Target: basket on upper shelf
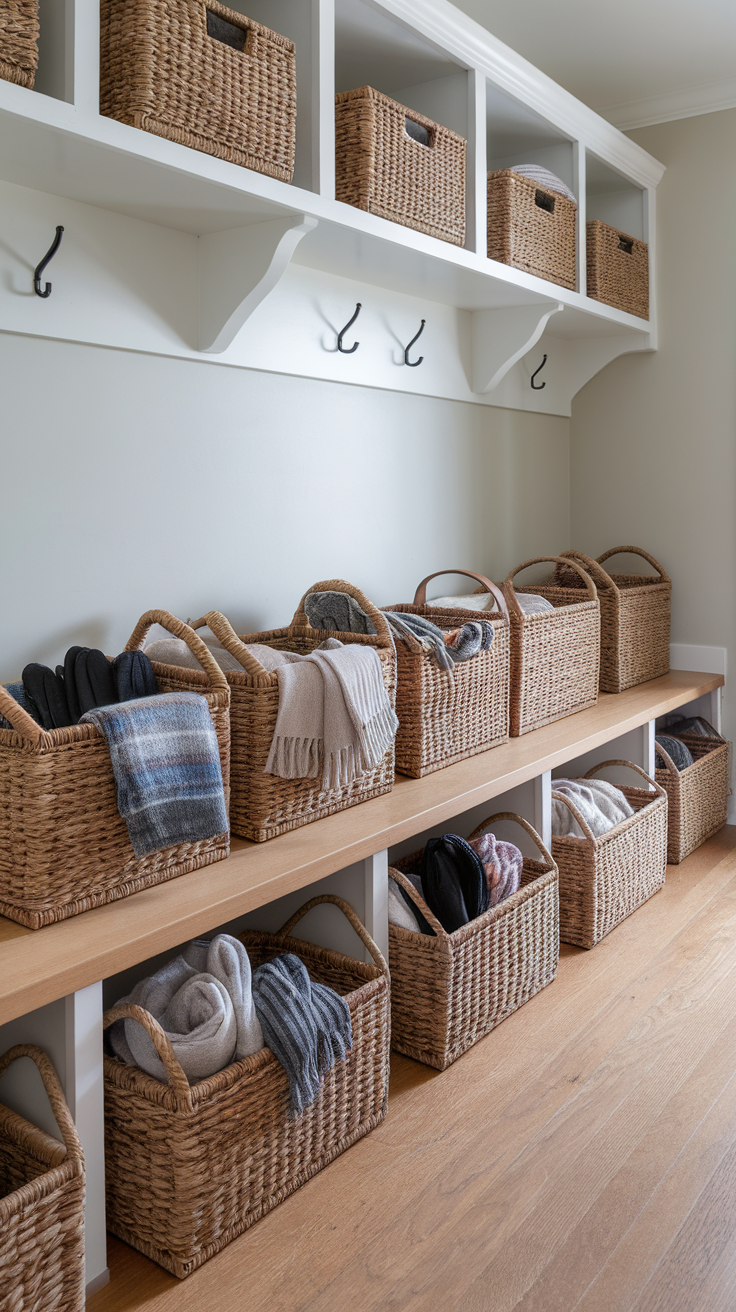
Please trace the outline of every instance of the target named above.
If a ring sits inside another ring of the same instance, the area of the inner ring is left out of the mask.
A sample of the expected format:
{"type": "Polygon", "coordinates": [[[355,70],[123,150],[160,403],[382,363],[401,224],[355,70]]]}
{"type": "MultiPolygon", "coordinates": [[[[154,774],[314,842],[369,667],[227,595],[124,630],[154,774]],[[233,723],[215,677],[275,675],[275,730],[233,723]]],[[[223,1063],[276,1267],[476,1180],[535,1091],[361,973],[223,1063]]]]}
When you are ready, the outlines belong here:
{"type": "Polygon", "coordinates": [[[0,0],[0,78],[33,89],[38,64],[39,14],[39,0],[0,0]]]}
{"type": "Polygon", "coordinates": [[[462,247],[465,239],[466,206],[465,195],[466,143],[458,134],[367,86],[335,95],[336,168],[336,199],[371,213],[462,247]]]}
{"type": "Polygon", "coordinates": [[[296,102],[295,50],[293,42],[214,0],[101,0],[100,112],[112,118],[239,165],[288,182],[292,178],[295,154],[296,102]]]}
{"type": "Polygon", "coordinates": [[[587,296],[644,320],[649,318],[649,253],[647,244],[599,220],[590,220],[586,225],[587,296]]]}
{"type": "Polygon", "coordinates": [[[489,258],[573,290],[576,280],[575,256],[576,248],[576,205],[569,197],[509,168],[489,172],[487,180],[487,253],[489,258]]]}

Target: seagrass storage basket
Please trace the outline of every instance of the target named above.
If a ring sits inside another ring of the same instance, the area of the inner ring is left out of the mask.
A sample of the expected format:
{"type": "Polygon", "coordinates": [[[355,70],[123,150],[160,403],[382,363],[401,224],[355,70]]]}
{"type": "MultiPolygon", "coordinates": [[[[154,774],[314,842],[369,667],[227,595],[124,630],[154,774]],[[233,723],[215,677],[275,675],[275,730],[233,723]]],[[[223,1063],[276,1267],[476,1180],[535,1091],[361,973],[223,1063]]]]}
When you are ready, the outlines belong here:
{"type": "Polygon", "coordinates": [[[345,996],[350,1007],[353,1045],[347,1057],[325,1074],[316,1100],[296,1119],[289,1119],[287,1074],[268,1047],[190,1086],[163,1031],[146,1011],[124,1003],[106,1013],[105,1026],[129,1015],[140,1021],[152,1038],[168,1073],[168,1085],[112,1057],[105,1056],[105,1141],[108,1229],[181,1279],[188,1275],[382,1121],[387,1111],[389,1060],[389,985],[387,964],[349,905],[331,894],[309,900],[276,935],[249,930],[241,935],[254,968],[284,953],[295,953],[306,965],[311,977],[345,996]],[[367,964],[289,936],[294,926],[312,906],[331,901],[341,908],[376,963],[367,964]]]}
{"type": "Polygon", "coordinates": [[[444,630],[451,630],[469,621],[486,620],[493,625],[494,639],[490,649],[456,665],[451,674],[442,671],[417,639],[396,640],[397,670],[396,709],[400,724],[396,739],[396,769],[402,773],[417,778],[498,745],[508,740],[509,660],[509,620],[505,599],[496,585],[469,570],[448,570],[440,573],[467,574],[495,595],[498,609],[490,612],[437,608],[426,601],[426,586],[437,574],[429,575],[417,588],[413,604],[398,604],[383,609],[420,615],[444,630]]]}
{"type": "Polygon", "coordinates": [[[84,1214],[85,1194],[85,1168],[81,1145],[54,1069],[46,1054],[36,1046],[23,1044],[13,1047],[0,1058],[0,1077],[14,1061],[26,1056],[37,1066],[63,1140],[63,1144],[0,1103],[0,1306],[8,1312],[85,1312],[84,1214]]]}
{"type": "Polygon", "coordinates": [[[596,587],[585,571],[572,560],[565,563],[577,571],[588,595],[580,601],[580,590],[562,587],[527,585],[516,588],[513,582],[516,575],[529,566],[547,561],[559,565],[561,557],[537,557],[524,562],[508,575],[502,586],[509,612],[511,631],[510,693],[511,735],[518,736],[595,704],[598,694],[600,647],[600,614],[596,587]],[[517,592],[543,594],[555,610],[528,615],[523,614],[516,597],[517,592]]]}
{"type": "Polygon", "coordinates": [[[668,799],[667,858],[669,864],[679,864],[698,847],[722,828],[727,822],[731,744],[719,736],[707,737],[690,734],[676,735],[687,745],[694,759],[692,764],[680,772],[664,748],[657,743],[656,752],[665,763],[664,768],[657,767],[654,772],[657,783],[665,790],[668,799]]]}
{"type": "Polygon", "coordinates": [[[391,976],[391,1040],[393,1049],[442,1071],[556,977],[559,951],[558,896],[557,867],[534,829],[522,816],[501,812],[479,826],[470,837],[478,837],[502,820],[513,820],[529,834],[540,851],[540,859],[524,858],[521,888],[517,892],[469,923],[448,935],[404,872],[420,869],[422,851],[402,859],[388,871],[391,878],[404,889],[434,930],[434,937],[389,923],[389,960],[391,976]]]}
{"type": "MultiPolygon", "coordinates": [[[[566,551],[560,554],[565,559],[573,559],[584,568],[596,585],[601,615],[601,648],[600,691],[617,693],[667,673],[670,667],[670,638],[671,580],[657,560],[642,549],[632,546],[622,546],[608,550],[595,560],[578,551],[566,551]],[[657,575],[611,574],[602,566],[610,557],[625,553],[641,556],[657,571],[657,575]]],[[[579,575],[559,564],[556,571],[556,584],[580,590],[582,585],[579,575]]],[[[545,596],[545,587],[538,589],[545,596]]]]}
{"type": "Polygon", "coordinates": [[[594,837],[577,808],[562,794],[552,790],[553,799],[562,800],[581,828],[585,837],[552,836],[552,854],[559,871],[560,919],[561,941],[590,949],[664,885],[667,855],[667,794],[660,784],[651,779],[638,765],[620,760],[610,760],[592,768],[583,778],[590,778],[606,766],[626,766],[637,773],[654,789],[618,785],[636,813],[599,837],[594,837]]]}
{"type": "Polygon", "coordinates": [[[296,98],[295,52],[293,42],[215,0],[101,0],[100,112],[112,118],[239,165],[288,182],[292,179],[295,150],[296,98]]]}
{"type": "Polygon", "coordinates": [[[0,78],[33,89],[38,64],[39,14],[39,0],[0,0],[0,78]]]}
{"type": "MultiPolygon", "coordinates": [[[[225,858],[229,852],[229,833],[170,847],[137,859],[118,809],[116,788],[107,741],[94,725],[84,724],[45,731],[0,686],[0,712],[14,728],[0,730],[0,913],[34,930],[225,858]]],[[[229,691],[223,673],[197,635],[167,612],[153,609],[140,618],[127,649],[140,648],[151,625],[156,622],[187,642],[207,671],[176,685],[205,695],[217,735],[226,799],[229,769],[229,691]]],[[[167,667],[153,663],[160,693],[173,690],[167,667]]]]}
{"type": "Polygon", "coordinates": [[[336,149],[336,199],[379,216],[462,247],[465,239],[465,172],[466,142],[462,137],[368,86],[337,94],[335,106],[336,149]]]}
{"type": "Polygon", "coordinates": [[[487,253],[489,258],[571,289],[575,289],[576,206],[569,198],[509,169],[489,172],[487,180],[487,253]]]}
{"type": "MultiPolygon", "coordinates": [[[[374,647],[380,659],[386,691],[394,705],[396,689],[396,664],[393,641],[384,615],[357,589],[342,579],[317,583],[309,592],[336,590],[347,593],[357,601],[375,625],[376,637],[312,629],[304,610],[305,593],[290,626],[276,630],[237,636],[224,615],[213,611],[192,623],[195,629],[206,625],[244,668],[225,675],[230,688],[231,766],[230,820],[232,833],[256,841],[263,841],[392,790],[394,779],[394,745],[377,767],[345,786],[322,790],[320,778],[287,779],[264,773],[276,724],[279,701],[279,686],[276,672],[267,672],[244,644],[258,643],[303,655],[311,652],[328,637],[374,647]]],[[[181,671],[169,665],[167,674],[175,685],[183,676],[181,671]]],[[[195,671],[186,671],[186,678],[197,677],[195,671]]]]}
{"type": "Polygon", "coordinates": [[[649,257],[648,244],[598,220],[591,220],[586,223],[587,242],[586,253],[587,281],[587,296],[646,320],[649,316],[649,257]]]}

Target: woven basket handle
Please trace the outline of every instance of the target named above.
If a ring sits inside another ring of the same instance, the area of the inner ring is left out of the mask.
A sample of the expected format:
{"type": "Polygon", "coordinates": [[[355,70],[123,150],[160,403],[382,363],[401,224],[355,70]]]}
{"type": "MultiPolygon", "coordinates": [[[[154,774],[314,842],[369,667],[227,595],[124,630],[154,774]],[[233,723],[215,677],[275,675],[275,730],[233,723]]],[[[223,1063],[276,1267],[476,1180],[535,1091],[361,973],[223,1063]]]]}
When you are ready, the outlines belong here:
{"type": "Polygon", "coordinates": [[[176,1094],[188,1103],[190,1099],[190,1084],[175,1054],[169,1039],[157,1020],[143,1008],[134,1004],[120,1003],[104,1013],[103,1020],[103,1029],[107,1029],[118,1020],[129,1019],[137,1020],[149,1035],[164,1066],[170,1085],[176,1094]]]}
{"type": "Polygon", "coordinates": [[[548,562],[557,565],[561,563],[572,568],[577,571],[586,587],[590,600],[597,600],[597,590],[591,578],[577,561],[570,558],[565,560],[560,556],[542,556],[527,560],[510,572],[504,581],[503,588],[509,607],[517,617],[523,618],[524,616],[515,594],[512,581],[518,573],[535,564],[548,562]]]}
{"type": "Polygon", "coordinates": [[[561,553],[561,559],[568,564],[575,560],[592,579],[598,589],[610,590],[616,594],[620,592],[615,582],[598,561],[575,549],[570,549],[561,553]]]}
{"type": "Polygon", "coordinates": [[[372,957],[379,970],[387,976],[389,972],[388,966],[380,950],[349,903],[337,895],[331,894],[323,894],[310,899],[296,912],[291,916],[278,932],[279,936],[287,936],[310,909],[317,905],[330,903],[338,907],[343,913],[357,935],[372,957]]]}
{"type": "Polygon", "coordinates": [[[671,583],[671,579],[658,561],[650,554],[643,549],[631,545],[627,546],[622,546],[610,549],[597,558],[597,563],[601,564],[611,557],[620,554],[634,554],[640,556],[653,566],[658,572],[664,582],[671,583]]]}
{"type": "Polygon", "coordinates": [[[409,894],[411,900],[422,913],[439,938],[449,940],[450,936],[434,915],[421,895],[408,878],[401,872],[395,868],[389,866],[389,877],[409,894]]]}
{"type": "Polygon", "coordinates": [[[666,770],[676,779],[680,773],[669,754],[659,742],[655,742],[655,770],[656,768],[656,755],[660,756],[664,761],[666,770]]]}
{"type": "Polygon", "coordinates": [[[222,671],[204,642],[198,636],[189,625],[184,623],[165,610],[150,610],[140,618],[127,645],[125,650],[140,650],[152,624],[159,624],[175,637],[184,640],[208,676],[212,691],[224,692],[229,697],[229,686],[222,671]]]}
{"type": "MultiPolygon", "coordinates": [[[[567,797],[553,788],[551,794],[552,799],[563,802],[573,817],[580,827],[586,839],[595,843],[596,839],[585,820],[573,802],[567,797]]],[[[566,835],[560,837],[574,837],[574,835],[566,835]]]]}
{"type": "Polygon", "coordinates": [[[344,580],[329,580],[317,583],[305,593],[289,627],[289,631],[299,627],[311,627],[305,609],[306,597],[312,593],[332,591],[346,593],[356,601],[373,623],[380,646],[395,652],[393,640],[388,622],[383,614],[365,595],[361,590],[344,580]]]}
{"type": "Polygon", "coordinates": [[[253,677],[264,677],[270,680],[271,676],[251,653],[235,632],[227,619],[221,612],[211,611],[198,619],[190,622],[190,627],[194,630],[207,626],[226,650],[242,665],[244,670],[253,677]]]}
{"type": "Polygon", "coordinates": [[[545,846],[539,834],[526,818],[519,814],[508,812],[502,812],[494,815],[477,827],[470,835],[471,840],[480,837],[496,823],[503,820],[513,821],[525,831],[535,844],[543,859],[551,866],[555,865],[553,858],[545,846]]]}
{"type": "Polygon", "coordinates": [[[647,783],[659,796],[666,797],[666,791],[640,766],[632,762],[622,759],[612,759],[598,764],[590,769],[583,777],[587,779],[592,777],[599,771],[610,766],[626,767],[639,774],[647,783]]]}
{"type": "Polygon", "coordinates": [[[413,604],[420,606],[427,606],[426,597],[427,584],[435,578],[445,575],[460,575],[468,577],[480,584],[484,589],[493,595],[501,615],[508,621],[508,610],[505,598],[500,588],[484,576],[471,570],[457,568],[438,571],[429,575],[421,581],[416,590],[413,604]]]}
{"type": "Polygon", "coordinates": [[[8,1050],[0,1059],[0,1078],[14,1061],[25,1056],[35,1063],[44,1085],[52,1111],[62,1137],[66,1150],[68,1159],[84,1163],[82,1146],[57,1075],[52,1063],[44,1051],[35,1045],[29,1044],[19,1044],[8,1050]]]}
{"type": "Polygon", "coordinates": [[[0,686],[0,712],[12,725],[15,730],[25,739],[35,744],[39,744],[46,736],[46,732],[2,686],[0,686]]]}

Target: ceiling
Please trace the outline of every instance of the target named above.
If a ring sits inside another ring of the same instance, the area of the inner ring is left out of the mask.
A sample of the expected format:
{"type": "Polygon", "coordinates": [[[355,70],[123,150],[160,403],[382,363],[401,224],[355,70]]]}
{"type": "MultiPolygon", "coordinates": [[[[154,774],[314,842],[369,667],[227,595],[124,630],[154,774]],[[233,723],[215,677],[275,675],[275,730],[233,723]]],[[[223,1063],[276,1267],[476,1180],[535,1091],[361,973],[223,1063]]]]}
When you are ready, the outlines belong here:
{"type": "Polygon", "coordinates": [[[736,106],[736,0],[616,0],[616,4],[599,0],[473,0],[454,0],[458,7],[588,105],[623,128],[736,106]]]}

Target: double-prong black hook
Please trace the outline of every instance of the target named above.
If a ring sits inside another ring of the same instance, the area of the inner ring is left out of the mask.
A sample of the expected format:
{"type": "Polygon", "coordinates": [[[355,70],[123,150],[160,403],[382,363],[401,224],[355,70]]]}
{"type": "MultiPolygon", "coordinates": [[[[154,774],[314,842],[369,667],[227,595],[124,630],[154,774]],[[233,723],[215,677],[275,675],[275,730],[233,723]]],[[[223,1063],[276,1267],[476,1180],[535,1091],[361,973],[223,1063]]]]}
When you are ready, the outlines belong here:
{"type": "Polygon", "coordinates": [[[337,348],[339,352],[349,354],[354,353],[360,344],[357,340],[351,348],[344,347],[342,343],[344,335],[356,320],[362,307],[361,303],[357,303],[355,311],[350,319],[338,334],[337,343],[337,348]]]}
{"type": "Polygon", "coordinates": [[[44,290],[42,290],[41,283],[41,276],[44,270],[59,249],[64,231],[64,227],[61,225],[56,226],[56,234],[52,244],[45,256],[37,266],[34,272],[34,290],[37,295],[42,298],[48,298],[52,290],[52,286],[51,282],[47,282],[44,290]]]}
{"type": "Polygon", "coordinates": [[[404,354],[404,364],[410,367],[418,367],[423,361],[424,357],[422,356],[416,361],[410,361],[408,357],[410,349],[414,345],[421,335],[424,329],[426,321],[422,319],[420,328],[417,333],[412,339],[405,349],[404,354]]]}
{"type": "Polygon", "coordinates": [[[544,381],[540,384],[535,384],[535,379],[537,375],[545,365],[547,360],[547,354],[545,354],[540,365],[531,376],[531,388],[534,390],[541,390],[547,385],[544,381]]]}

